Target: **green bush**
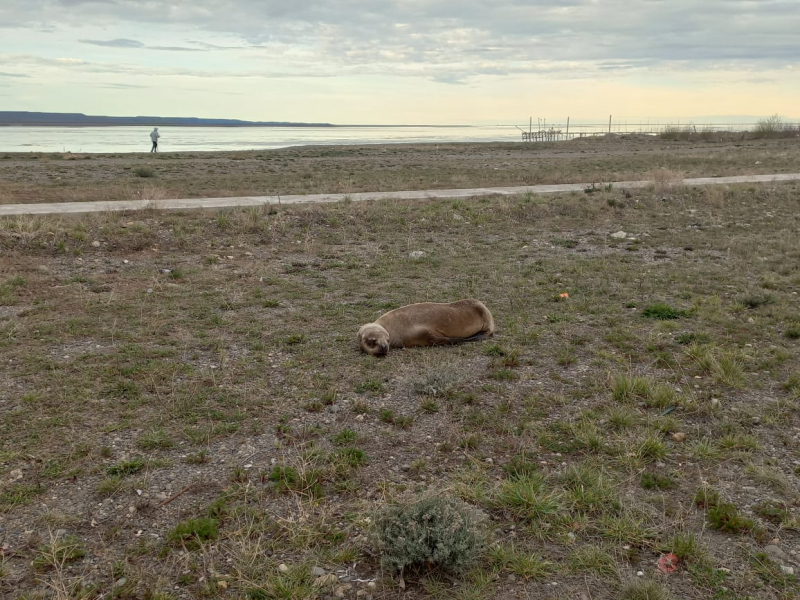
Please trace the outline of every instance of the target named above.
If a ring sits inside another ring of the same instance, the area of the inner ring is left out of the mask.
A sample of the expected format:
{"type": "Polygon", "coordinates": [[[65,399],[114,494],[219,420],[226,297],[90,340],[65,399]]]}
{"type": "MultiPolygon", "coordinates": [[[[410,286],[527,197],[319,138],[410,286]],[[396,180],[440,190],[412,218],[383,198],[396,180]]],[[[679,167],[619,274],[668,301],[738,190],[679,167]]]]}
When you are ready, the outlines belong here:
{"type": "Polygon", "coordinates": [[[486,541],[482,515],[458,498],[428,497],[406,504],[400,504],[388,507],[378,515],[375,522],[374,539],[384,567],[394,572],[423,567],[429,570],[456,572],[462,571],[476,560],[484,549],[486,541]]]}

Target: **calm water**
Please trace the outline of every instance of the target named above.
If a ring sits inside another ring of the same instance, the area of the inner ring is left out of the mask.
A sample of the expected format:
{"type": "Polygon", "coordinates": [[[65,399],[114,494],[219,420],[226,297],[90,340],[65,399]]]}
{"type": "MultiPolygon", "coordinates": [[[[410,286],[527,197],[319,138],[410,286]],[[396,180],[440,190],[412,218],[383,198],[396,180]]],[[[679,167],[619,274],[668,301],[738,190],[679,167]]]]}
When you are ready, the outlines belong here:
{"type": "MultiPolygon", "coordinates": [[[[306,145],[409,143],[519,141],[521,133],[512,126],[464,127],[338,127],[316,128],[252,127],[242,128],[206,127],[165,127],[160,127],[159,149],[164,152],[254,150],[306,145]]],[[[148,152],[151,145],[149,134],[153,127],[0,127],[0,152],[77,152],[104,153],[148,152]]]]}

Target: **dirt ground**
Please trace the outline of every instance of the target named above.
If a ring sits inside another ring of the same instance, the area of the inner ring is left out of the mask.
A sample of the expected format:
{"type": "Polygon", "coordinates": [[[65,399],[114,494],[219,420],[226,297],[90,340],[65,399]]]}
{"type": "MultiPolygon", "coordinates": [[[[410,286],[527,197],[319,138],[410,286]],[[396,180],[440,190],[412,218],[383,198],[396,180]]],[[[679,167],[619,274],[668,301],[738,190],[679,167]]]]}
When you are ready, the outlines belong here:
{"type": "MultiPolygon", "coordinates": [[[[0,219],[0,594],[7,598],[487,599],[799,598],[800,540],[800,183],[683,188],[666,177],[650,188],[442,201],[379,201],[202,212],[106,214],[70,219],[22,217],[0,219]],[[468,569],[451,573],[423,563],[399,576],[383,566],[373,524],[383,508],[428,495],[459,499],[483,515],[486,546],[468,569]],[[358,353],[356,329],[392,308],[424,300],[448,301],[466,297],[480,298],[494,314],[498,332],[492,340],[459,346],[397,350],[380,360],[358,353]],[[670,552],[678,558],[675,572],[663,573],[656,564],[670,552]]],[[[615,178],[636,179],[632,163],[702,175],[797,171],[797,147],[782,141],[732,146],[720,153],[643,140],[624,150],[625,141],[537,149],[520,146],[394,147],[340,150],[362,175],[390,170],[406,152],[420,170],[436,152],[446,164],[492,165],[532,158],[554,166],[563,151],[580,181],[602,163],[615,178]]],[[[5,180],[13,171],[18,192],[37,188],[8,165],[26,165],[41,178],[47,161],[88,179],[93,165],[131,164],[140,157],[31,160],[0,158],[5,180]]],[[[277,152],[282,160],[327,165],[332,178],[342,165],[315,148],[277,152]]],[[[242,161],[221,155],[171,159],[166,153],[155,165],[203,164],[201,179],[215,160],[222,171],[242,161]]]]}
{"type": "Polygon", "coordinates": [[[797,139],[731,139],[716,141],[671,141],[637,135],[577,139],[566,143],[524,143],[299,147],[279,150],[225,153],[104,154],[100,155],[16,153],[0,155],[0,203],[35,203],[42,202],[212,197],[462,188],[560,183],[596,183],[657,178],[664,171],[685,177],[797,172],[800,161],[800,144],[797,139]]]}

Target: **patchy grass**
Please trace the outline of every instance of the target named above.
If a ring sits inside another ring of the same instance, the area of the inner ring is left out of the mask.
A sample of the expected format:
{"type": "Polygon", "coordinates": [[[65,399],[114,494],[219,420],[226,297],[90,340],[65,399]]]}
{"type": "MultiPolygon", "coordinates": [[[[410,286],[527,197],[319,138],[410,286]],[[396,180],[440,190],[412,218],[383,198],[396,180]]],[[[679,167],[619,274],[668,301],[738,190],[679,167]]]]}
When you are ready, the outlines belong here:
{"type": "MultiPolygon", "coordinates": [[[[320,206],[280,206],[215,213],[129,213],[66,220],[36,217],[0,220],[0,411],[0,507],[5,533],[0,596],[43,597],[63,583],[92,597],[311,597],[362,592],[386,599],[578,597],[589,587],[593,597],[725,597],[791,597],[793,582],[750,558],[775,537],[785,549],[797,547],[800,354],[787,330],[796,325],[800,258],[795,240],[798,185],[730,186],[721,202],[703,190],[672,186],[662,192],[605,190],[540,198],[507,197],[415,202],[379,200],[320,206]],[[374,524],[385,507],[404,505],[425,494],[454,499],[490,519],[485,549],[465,562],[457,578],[434,573],[421,557],[411,573],[389,574],[373,544],[374,524]],[[381,361],[359,353],[354,338],[359,325],[408,302],[478,297],[493,311],[498,330],[493,340],[455,346],[393,350],[381,361]],[[85,555],[62,555],[33,569],[52,532],[59,541],[72,536],[85,555]],[[678,577],[649,579],[661,552],[677,553],[686,572],[678,577]],[[660,300],[689,314],[678,319],[644,318],[642,312],[660,300]],[[607,236],[619,230],[637,232],[637,253],[607,236]],[[768,293],[771,300],[749,309],[742,299],[768,293]],[[426,251],[425,260],[408,260],[412,250],[426,251]],[[568,289],[569,300],[550,301],[568,289]],[[354,581],[337,580],[346,569],[354,581]]],[[[158,156],[158,182],[170,182],[170,158],[158,156]]],[[[260,167],[277,166],[266,152],[260,167]]]]}
{"type": "MultiPolygon", "coordinates": [[[[650,136],[629,136],[624,139],[595,137],[561,143],[521,144],[517,142],[484,144],[403,144],[327,147],[313,146],[242,152],[192,152],[182,153],[81,155],[82,160],[65,160],[63,154],[7,153],[0,162],[0,201],[4,203],[274,195],[457,188],[593,182],[588,191],[611,207],[621,209],[635,205],[639,197],[629,198],[601,181],[650,180],[654,183],[646,193],[667,199],[675,195],[682,177],[716,176],[789,172],[796,168],[800,154],[795,139],[742,139],[742,134],[712,134],[712,139],[686,131],[685,143],[665,142],[650,136]]],[[[554,239],[568,249],[583,239],[577,231],[561,230],[554,239]]],[[[256,226],[253,215],[260,209],[254,209],[247,218],[256,226]]],[[[532,195],[525,200],[528,204],[540,201],[532,195]]],[[[724,207],[733,201],[726,196],[724,207]]]]}

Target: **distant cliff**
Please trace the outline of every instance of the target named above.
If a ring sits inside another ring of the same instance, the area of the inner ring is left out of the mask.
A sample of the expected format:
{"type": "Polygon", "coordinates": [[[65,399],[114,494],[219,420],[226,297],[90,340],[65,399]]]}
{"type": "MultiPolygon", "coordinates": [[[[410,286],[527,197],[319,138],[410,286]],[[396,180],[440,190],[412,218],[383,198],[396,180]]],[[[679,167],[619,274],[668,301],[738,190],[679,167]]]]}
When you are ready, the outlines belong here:
{"type": "Polygon", "coordinates": [[[266,122],[256,122],[231,119],[210,119],[190,117],[156,117],[150,116],[118,117],[85,115],[81,113],[56,113],[13,111],[0,111],[0,126],[143,126],[240,127],[332,127],[332,124],[326,123],[266,122]]]}

